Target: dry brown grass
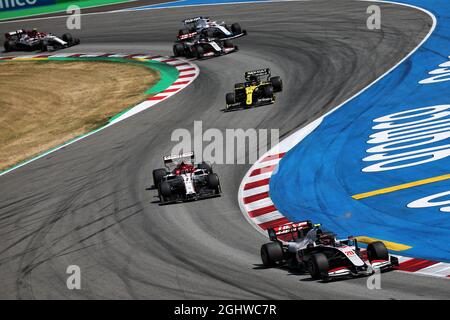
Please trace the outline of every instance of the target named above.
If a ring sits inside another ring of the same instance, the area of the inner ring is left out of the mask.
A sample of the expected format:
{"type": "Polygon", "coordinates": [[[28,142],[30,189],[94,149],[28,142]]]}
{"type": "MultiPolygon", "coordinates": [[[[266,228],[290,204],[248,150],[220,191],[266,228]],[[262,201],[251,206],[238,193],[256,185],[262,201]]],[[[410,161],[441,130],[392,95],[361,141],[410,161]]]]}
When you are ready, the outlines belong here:
{"type": "Polygon", "coordinates": [[[144,92],[159,80],[159,73],[144,66],[127,63],[101,62],[41,62],[10,62],[0,63],[0,170],[24,160],[102,125],[112,116],[125,109],[146,99],[144,92]]]}

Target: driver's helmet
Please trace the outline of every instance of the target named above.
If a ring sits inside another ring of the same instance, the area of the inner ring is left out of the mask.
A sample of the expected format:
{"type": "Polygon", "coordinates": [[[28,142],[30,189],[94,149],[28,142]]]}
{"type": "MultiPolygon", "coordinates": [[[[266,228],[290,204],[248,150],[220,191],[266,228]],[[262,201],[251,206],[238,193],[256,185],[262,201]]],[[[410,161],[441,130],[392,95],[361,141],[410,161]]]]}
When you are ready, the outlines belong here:
{"type": "Polygon", "coordinates": [[[193,167],[189,164],[187,164],[183,161],[182,161],[175,170],[177,174],[189,172],[191,172],[193,167]]]}
{"type": "Polygon", "coordinates": [[[38,32],[36,28],[34,28],[29,32],[29,36],[32,37],[36,37],[38,34],[38,32]]]}
{"type": "Polygon", "coordinates": [[[312,228],[306,227],[302,228],[299,228],[297,232],[297,237],[300,239],[306,237],[308,233],[311,229],[312,228]]]}
{"type": "Polygon", "coordinates": [[[249,82],[253,85],[257,84],[258,81],[258,77],[257,77],[253,75],[251,77],[250,75],[249,82]]]}
{"type": "Polygon", "coordinates": [[[209,38],[209,33],[208,29],[203,29],[200,33],[199,37],[201,38],[199,39],[205,40],[209,38]]]}
{"type": "Polygon", "coordinates": [[[323,245],[328,245],[330,246],[334,244],[334,236],[332,234],[326,233],[320,233],[322,234],[318,234],[318,242],[323,245]]]}

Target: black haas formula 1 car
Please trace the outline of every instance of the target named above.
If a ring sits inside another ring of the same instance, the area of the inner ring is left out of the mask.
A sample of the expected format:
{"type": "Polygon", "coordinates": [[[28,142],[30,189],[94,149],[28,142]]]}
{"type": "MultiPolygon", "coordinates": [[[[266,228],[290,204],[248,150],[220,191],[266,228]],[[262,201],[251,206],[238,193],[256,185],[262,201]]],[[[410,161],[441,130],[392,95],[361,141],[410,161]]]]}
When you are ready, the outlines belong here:
{"type": "Polygon", "coordinates": [[[234,92],[226,94],[226,110],[241,107],[248,107],[274,103],[275,101],[275,97],[274,93],[282,91],[283,87],[282,79],[279,76],[271,77],[270,68],[263,69],[245,72],[245,83],[239,83],[235,84],[234,92]],[[266,80],[262,78],[266,76],[266,80]]]}
{"type": "Polygon", "coordinates": [[[226,54],[233,52],[238,51],[238,47],[233,44],[230,40],[223,40],[212,38],[206,37],[202,34],[186,40],[176,42],[173,47],[173,52],[175,57],[179,57],[194,58],[200,59],[208,57],[218,56],[226,54]]]}
{"type": "Polygon", "coordinates": [[[194,165],[194,152],[177,155],[171,155],[162,157],[166,168],[153,170],[154,187],[158,190],[158,195],[160,199],[160,205],[165,204],[196,200],[220,196],[221,192],[221,188],[219,178],[213,171],[211,165],[204,162],[194,165]]]}
{"type": "Polygon", "coordinates": [[[4,48],[6,52],[15,51],[32,51],[36,50],[45,51],[52,51],[76,45],[80,43],[80,39],[72,37],[71,33],[66,33],[60,38],[50,33],[43,32],[39,32],[35,29],[28,31],[20,29],[20,30],[9,32],[5,34],[4,48]]]}
{"type": "Polygon", "coordinates": [[[313,279],[325,281],[336,278],[361,276],[373,274],[376,269],[383,271],[398,265],[398,258],[390,256],[384,243],[380,241],[370,243],[365,251],[359,248],[357,238],[351,237],[338,241],[333,233],[322,231],[320,225],[314,225],[309,221],[295,222],[268,229],[269,238],[272,242],[265,244],[261,247],[261,258],[265,267],[286,265],[291,268],[298,268],[307,270],[313,279]]]}
{"type": "Polygon", "coordinates": [[[227,26],[224,21],[220,23],[211,20],[207,17],[196,17],[194,18],[185,19],[182,23],[183,24],[182,29],[179,30],[178,40],[183,41],[187,40],[196,36],[202,34],[206,37],[219,39],[223,40],[227,39],[229,40],[241,37],[247,34],[246,30],[242,30],[241,27],[238,23],[233,23],[231,26],[227,26]]]}

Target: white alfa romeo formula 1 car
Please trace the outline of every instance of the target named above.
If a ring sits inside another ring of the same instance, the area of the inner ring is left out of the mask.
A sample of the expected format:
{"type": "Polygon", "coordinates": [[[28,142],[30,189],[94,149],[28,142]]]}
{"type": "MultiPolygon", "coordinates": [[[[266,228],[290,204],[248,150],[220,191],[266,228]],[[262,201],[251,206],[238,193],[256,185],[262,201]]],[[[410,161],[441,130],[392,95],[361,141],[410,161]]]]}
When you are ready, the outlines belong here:
{"type": "Polygon", "coordinates": [[[185,154],[164,156],[163,159],[166,168],[162,168],[153,170],[154,188],[158,190],[158,196],[160,199],[160,204],[165,204],[196,200],[220,196],[221,192],[221,188],[219,178],[213,171],[211,165],[204,162],[197,164],[194,163],[194,153],[190,152],[185,154]]]}
{"type": "Polygon", "coordinates": [[[15,51],[32,51],[36,50],[45,51],[53,51],[65,48],[79,44],[80,42],[79,38],[74,38],[71,34],[67,33],[63,34],[60,38],[51,33],[37,31],[36,29],[30,30],[25,30],[21,29],[16,31],[6,32],[5,37],[4,48],[6,52],[15,51]]]}

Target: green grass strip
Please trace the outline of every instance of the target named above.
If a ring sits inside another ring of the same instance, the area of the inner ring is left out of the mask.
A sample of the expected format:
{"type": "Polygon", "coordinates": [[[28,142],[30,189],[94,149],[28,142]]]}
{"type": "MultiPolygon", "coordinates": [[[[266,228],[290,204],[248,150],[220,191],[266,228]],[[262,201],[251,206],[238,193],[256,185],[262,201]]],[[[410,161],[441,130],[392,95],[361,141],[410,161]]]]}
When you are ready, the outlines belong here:
{"type": "MultiPolygon", "coordinates": [[[[128,63],[144,65],[158,71],[160,75],[160,80],[153,86],[146,91],[145,94],[156,94],[165,90],[173,83],[177,80],[179,73],[175,67],[158,61],[150,60],[144,61],[120,58],[98,57],[50,57],[46,60],[34,60],[45,63],[48,61],[104,61],[122,63],[128,63]]],[[[134,107],[134,105],[127,108],[110,118],[107,123],[91,131],[75,137],[46,151],[40,153],[32,158],[22,161],[17,164],[3,170],[0,170],[0,175],[4,174],[26,164],[49,154],[55,150],[85,137],[93,134],[105,128],[110,122],[119,117],[134,107]]],[[[12,60],[0,60],[0,62],[6,62],[12,60]]],[[[26,61],[19,61],[22,62],[28,62],[33,60],[28,60],[26,61]]]]}

